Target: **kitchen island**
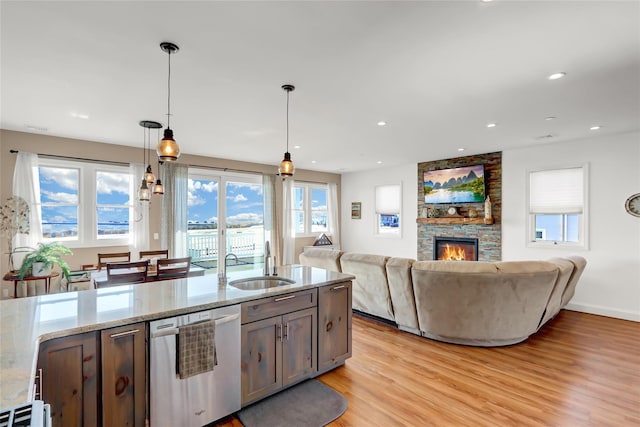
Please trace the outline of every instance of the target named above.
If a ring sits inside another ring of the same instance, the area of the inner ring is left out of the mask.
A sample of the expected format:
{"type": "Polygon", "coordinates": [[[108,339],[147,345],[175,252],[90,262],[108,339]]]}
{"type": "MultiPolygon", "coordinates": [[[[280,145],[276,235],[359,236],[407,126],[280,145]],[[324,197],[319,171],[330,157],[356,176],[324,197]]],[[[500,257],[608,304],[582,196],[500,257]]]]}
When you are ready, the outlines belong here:
{"type": "Polygon", "coordinates": [[[226,281],[219,281],[215,275],[98,289],[0,301],[0,408],[13,406],[32,400],[36,369],[40,344],[53,339],[159,319],[281,295],[350,281],[354,276],[300,265],[280,267],[279,276],[290,279],[296,283],[271,288],[251,290],[239,289],[227,283],[246,277],[262,276],[262,271],[244,271],[230,274],[226,281]]]}

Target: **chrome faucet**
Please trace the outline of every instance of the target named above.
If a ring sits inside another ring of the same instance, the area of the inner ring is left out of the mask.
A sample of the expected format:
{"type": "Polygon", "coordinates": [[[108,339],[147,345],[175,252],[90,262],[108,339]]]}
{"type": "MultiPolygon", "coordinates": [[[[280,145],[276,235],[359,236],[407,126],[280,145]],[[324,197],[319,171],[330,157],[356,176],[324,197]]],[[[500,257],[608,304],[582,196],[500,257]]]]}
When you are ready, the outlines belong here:
{"type": "Polygon", "coordinates": [[[270,262],[271,258],[270,247],[269,240],[265,241],[264,258],[264,276],[269,276],[270,274],[270,262]]]}
{"type": "Polygon", "coordinates": [[[219,279],[226,279],[227,275],[227,262],[229,258],[229,257],[233,257],[235,261],[236,265],[238,262],[238,256],[233,253],[229,253],[224,257],[223,269],[221,272],[220,270],[218,275],[219,279]]]}

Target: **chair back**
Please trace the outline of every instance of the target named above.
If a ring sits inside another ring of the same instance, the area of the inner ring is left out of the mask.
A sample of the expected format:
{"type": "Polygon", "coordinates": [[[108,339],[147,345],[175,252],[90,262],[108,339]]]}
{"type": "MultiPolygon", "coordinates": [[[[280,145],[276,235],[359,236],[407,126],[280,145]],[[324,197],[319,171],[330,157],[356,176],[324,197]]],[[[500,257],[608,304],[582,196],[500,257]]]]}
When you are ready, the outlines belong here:
{"type": "Polygon", "coordinates": [[[146,259],[150,259],[154,258],[159,259],[165,259],[169,258],[169,253],[168,249],[164,250],[160,250],[140,251],[139,254],[139,259],[141,260],[146,259]]]}
{"type": "Polygon", "coordinates": [[[130,256],[130,252],[122,252],[118,253],[98,253],[98,269],[100,270],[106,267],[107,263],[127,262],[131,262],[130,256]]]}
{"type": "Polygon", "coordinates": [[[144,261],[113,263],[107,263],[106,267],[107,273],[107,278],[106,282],[100,284],[100,287],[105,286],[109,286],[119,284],[125,284],[142,283],[146,281],[147,279],[149,260],[144,261]]]}
{"type": "Polygon", "coordinates": [[[157,262],[157,280],[162,280],[182,278],[188,277],[190,269],[191,257],[184,257],[182,258],[158,259],[157,262]]]}

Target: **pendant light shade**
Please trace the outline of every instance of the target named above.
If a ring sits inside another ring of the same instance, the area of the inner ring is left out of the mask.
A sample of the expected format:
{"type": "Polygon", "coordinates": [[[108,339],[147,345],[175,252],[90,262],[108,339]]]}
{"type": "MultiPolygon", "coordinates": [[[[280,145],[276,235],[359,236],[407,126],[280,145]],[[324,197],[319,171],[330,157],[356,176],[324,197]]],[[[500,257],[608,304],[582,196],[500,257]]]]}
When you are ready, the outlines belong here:
{"type": "Polygon", "coordinates": [[[149,201],[150,199],[150,192],[151,194],[146,181],[143,177],[140,189],[138,191],[138,199],[141,201],[149,201]]]}
{"type": "Polygon", "coordinates": [[[153,185],[153,184],[155,181],[155,177],[152,171],[150,163],[149,165],[147,165],[146,171],[144,175],[144,178],[148,186],[149,185],[153,185]]]}
{"type": "Polygon", "coordinates": [[[171,79],[171,54],[175,54],[179,49],[178,45],[168,42],[164,42],[160,44],[161,49],[168,54],[168,91],[167,114],[167,127],[164,131],[164,136],[157,146],[157,152],[158,158],[162,161],[176,161],[180,154],[180,149],[173,136],[173,132],[170,126],[170,99],[171,89],[170,85],[171,79]]]}
{"type": "MultiPolygon", "coordinates": [[[[155,121],[145,120],[139,121],[139,125],[145,129],[145,138],[144,145],[145,153],[147,153],[147,139],[150,152],[151,144],[150,129],[158,129],[162,128],[161,123],[155,121]]],[[[147,185],[147,189],[150,191],[155,181],[155,177],[153,173],[151,165],[150,166],[151,156],[149,152],[149,157],[145,158],[143,164],[147,164],[146,170],[144,174],[144,179],[147,185]]],[[[139,190],[142,191],[142,186],[139,190]]]]}
{"type": "Polygon", "coordinates": [[[161,174],[160,169],[162,162],[158,161],[158,178],[153,188],[153,194],[156,195],[163,195],[164,193],[164,188],[162,183],[160,177],[161,174]]]}
{"type": "Polygon", "coordinates": [[[295,171],[295,167],[292,160],[288,149],[289,141],[289,93],[294,90],[295,90],[295,86],[288,84],[282,85],[282,89],[286,91],[287,95],[286,100],[286,152],[284,153],[284,157],[280,164],[279,169],[279,175],[281,176],[288,177],[293,176],[295,171]]]}

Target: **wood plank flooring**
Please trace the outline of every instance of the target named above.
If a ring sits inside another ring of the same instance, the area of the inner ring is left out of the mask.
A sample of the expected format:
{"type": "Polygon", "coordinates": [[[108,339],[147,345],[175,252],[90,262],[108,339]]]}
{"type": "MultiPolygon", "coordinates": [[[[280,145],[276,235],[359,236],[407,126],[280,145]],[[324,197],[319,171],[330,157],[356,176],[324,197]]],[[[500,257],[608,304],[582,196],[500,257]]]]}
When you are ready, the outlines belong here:
{"type": "MultiPolygon", "coordinates": [[[[507,347],[480,348],[446,344],[412,335],[379,322],[354,315],[353,330],[353,356],[345,365],[319,377],[321,381],[343,394],[347,398],[349,406],[346,412],[330,426],[602,426],[640,426],[640,323],[563,310],[539,332],[524,343],[507,347]]],[[[216,425],[220,427],[242,427],[241,423],[233,416],[216,425]]]]}

